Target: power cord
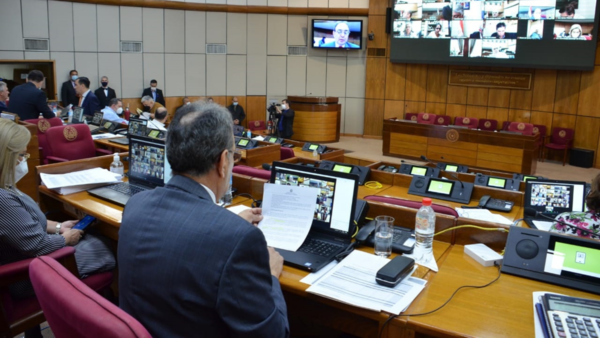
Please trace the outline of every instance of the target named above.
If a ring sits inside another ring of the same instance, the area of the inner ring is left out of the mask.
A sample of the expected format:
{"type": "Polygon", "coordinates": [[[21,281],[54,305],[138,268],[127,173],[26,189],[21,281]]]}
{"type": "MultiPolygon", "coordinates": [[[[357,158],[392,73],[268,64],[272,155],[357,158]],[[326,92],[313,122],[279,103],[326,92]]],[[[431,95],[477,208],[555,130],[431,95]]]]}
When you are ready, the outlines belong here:
{"type": "Polygon", "coordinates": [[[509,232],[509,230],[504,228],[488,228],[479,226],[471,225],[461,225],[459,226],[451,227],[434,234],[434,236],[436,236],[452,230],[463,228],[474,228],[485,231],[492,231],[509,232]]]}
{"type": "Polygon", "coordinates": [[[364,186],[369,189],[380,189],[384,186],[379,182],[375,181],[367,181],[369,182],[365,182],[364,186]]]}
{"type": "Polygon", "coordinates": [[[435,309],[427,312],[414,314],[405,314],[393,315],[389,316],[382,326],[379,332],[379,338],[381,338],[385,328],[388,323],[395,318],[400,316],[407,317],[424,316],[435,312],[441,309],[447,305],[453,298],[457,293],[459,291],[464,288],[474,288],[479,289],[487,287],[494,283],[500,278],[501,274],[501,267],[498,262],[494,262],[494,264],[498,269],[498,275],[495,279],[488,283],[484,285],[477,286],[473,285],[465,285],[458,287],[446,301],[442,305],[435,309]]]}

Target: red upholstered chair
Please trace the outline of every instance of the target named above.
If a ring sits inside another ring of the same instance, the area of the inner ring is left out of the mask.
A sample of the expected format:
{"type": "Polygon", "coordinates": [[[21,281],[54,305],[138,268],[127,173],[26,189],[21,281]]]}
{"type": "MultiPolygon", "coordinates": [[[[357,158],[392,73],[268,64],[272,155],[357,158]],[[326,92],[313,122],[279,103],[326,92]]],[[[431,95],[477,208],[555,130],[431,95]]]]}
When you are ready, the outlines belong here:
{"type": "Polygon", "coordinates": [[[280,149],[280,159],[283,160],[294,157],[295,155],[295,154],[292,148],[282,147],[280,149]]]}
{"type": "MultiPolygon", "coordinates": [[[[364,200],[375,201],[385,203],[417,209],[419,209],[423,204],[420,202],[413,201],[390,197],[371,195],[365,197],[364,200]]],[[[458,218],[458,213],[454,209],[450,207],[433,204],[432,203],[432,207],[436,213],[448,215],[458,218]]]]}
{"type": "Polygon", "coordinates": [[[497,120],[489,119],[481,119],[479,120],[478,129],[488,131],[493,131],[497,130],[498,122],[497,120]]]}
{"type": "Polygon", "coordinates": [[[507,131],[508,131],[509,126],[511,122],[512,121],[504,121],[502,124],[502,129],[500,130],[507,131]]]}
{"type": "Polygon", "coordinates": [[[56,337],[86,337],[90,338],[109,337],[131,338],[152,337],[149,333],[140,323],[127,313],[98,294],[72,274],[55,260],[49,257],[41,257],[33,260],[29,267],[31,280],[47,320],[53,332],[56,337]]]}
{"type": "Polygon", "coordinates": [[[534,128],[533,124],[520,122],[511,122],[509,126],[508,131],[521,133],[523,135],[529,135],[529,136],[533,135],[533,128],[534,128]]]}
{"type": "Polygon", "coordinates": [[[110,151],[102,149],[96,149],[89,127],[84,124],[74,124],[65,126],[53,127],[46,131],[47,140],[49,142],[52,155],[47,157],[49,163],[63,162],[93,157],[101,155],[113,154],[110,151]]]}
{"type": "Polygon", "coordinates": [[[405,116],[405,120],[417,121],[417,119],[418,113],[406,113],[405,116]]]}
{"type": "MultiPolygon", "coordinates": [[[[566,162],[569,149],[573,148],[574,131],[573,129],[565,128],[554,128],[549,142],[544,146],[545,149],[562,150],[564,151],[563,160],[563,167],[566,162]]],[[[545,160],[545,155],[541,157],[545,160]]]]}
{"type": "MultiPolygon", "coordinates": [[[[13,299],[8,292],[8,286],[17,282],[30,279],[29,267],[34,258],[31,258],[7,264],[0,266],[0,337],[12,337],[33,327],[40,324],[46,320],[37,298],[33,297],[22,299],[13,299]]],[[[112,272],[106,272],[93,275],[81,281],[94,290],[99,291],[105,289],[111,285],[113,278],[112,272]]],[[[72,247],[65,247],[46,256],[59,261],[77,274],[75,259],[73,254],[76,250],[72,247]]],[[[58,291],[63,292],[64,290],[55,286],[58,291]]]]}
{"type": "Polygon", "coordinates": [[[250,131],[261,130],[265,130],[267,129],[265,123],[265,121],[260,121],[256,120],[258,121],[248,121],[248,129],[252,130],[250,131]]]}
{"type": "Polygon", "coordinates": [[[48,164],[47,157],[52,155],[46,136],[46,132],[49,128],[63,125],[62,120],[56,117],[49,119],[34,119],[24,120],[26,122],[37,125],[37,132],[38,140],[40,151],[40,159],[43,164],[48,164]]]}
{"type": "Polygon", "coordinates": [[[471,129],[477,129],[479,120],[477,118],[461,117],[457,117],[456,116],[454,125],[459,126],[463,126],[467,127],[471,129]]]}
{"type": "Polygon", "coordinates": [[[421,124],[434,124],[435,122],[436,116],[435,114],[423,113],[418,113],[417,118],[417,122],[421,124]]]}
{"type": "Polygon", "coordinates": [[[266,170],[262,169],[255,168],[243,165],[238,165],[233,167],[233,173],[235,173],[248,176],[253,177],[269,180],[271,176],[271,172],[266,170]]]}
{"type": "Polygon", "coordinates": [[[540,137],[538,143],[537,143],[539,151],[539,156],[540,160],[542,158],[545,141],[547,137],[547,127],[544,125],[540,125],[534,124],[533,127],[533,135],[540,134],[540,137]]]}
{"type": "Polygon", "coordinates": [[[437,125],[444,125],[446,126],[450,124],[451,122],[451,117],[449,116],[441,115],[437,115],[434,124],[437,125]]]}

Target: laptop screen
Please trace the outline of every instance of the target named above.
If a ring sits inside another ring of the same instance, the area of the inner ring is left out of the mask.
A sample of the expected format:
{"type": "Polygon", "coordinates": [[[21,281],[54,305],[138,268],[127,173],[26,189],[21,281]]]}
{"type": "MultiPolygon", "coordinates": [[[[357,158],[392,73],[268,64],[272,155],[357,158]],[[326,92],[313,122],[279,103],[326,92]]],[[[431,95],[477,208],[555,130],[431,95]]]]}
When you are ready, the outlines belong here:
{"type": "Polygon", "coordinates": [[[358,176],[341,172],[332,171],[280,162],[274,162],[272,168],[271,183],[283,185],[292,185],[304,187],[314,187],[319,188],[319,192],[315,198],[315,208],[313,218],[312,229],[331,234],[336,235],[342,234],[350,236],[352,227],[354,212],[356,205],[356,199],[358,187],[358,176]]]}
{"type": "Polygon", "coordinates": [[[584,210],[585,198],[585,182],[580,182],[545,180],[534,180],[527,182],[525,194],[525,208],[531,208],[543,213],[556,215],[565,212],[580,212],[584,210]]]}
{"type": "Polygon", "coordinates": [[[95,112],[93,116],[92,122],[90,122],[94,125],[99,126],[103,119],[103,115],[105,115],[101,112],[95,112]]]}
{"type": "Polygon", "coordinates": [[[148,120],[140,119],[131,117],[130,120],[128,127],[128,133],[129,135],[138,136],[145,136],[148,122],[148,120]]]}
{"type": "Polygon", "coordinates": [[[164,141],[137,137],[131,137],[129,145],[130,151],[129,174],[129,178],[132,183],[142,183],[157,186],[163,186],[171,176],[171,171],[170,166],[166,160],[166,150],[164,141]]]}
{"type": "Polygon", "coordinates": [[[83,117],[84,109],[80,107],[74,107],[73,110],[73,115],[72,122],[75,123],[82,123],[83,121],[83,117]]]}

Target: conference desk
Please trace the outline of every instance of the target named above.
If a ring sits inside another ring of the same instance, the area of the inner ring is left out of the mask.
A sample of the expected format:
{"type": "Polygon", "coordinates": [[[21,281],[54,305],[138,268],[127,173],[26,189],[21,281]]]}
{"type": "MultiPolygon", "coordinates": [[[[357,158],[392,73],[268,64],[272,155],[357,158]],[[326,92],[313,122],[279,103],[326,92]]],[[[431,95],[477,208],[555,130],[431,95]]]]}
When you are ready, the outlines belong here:
{"type": "Polygon", "coordinates": [[[459,128],[455,126],[447,126],[420,124],[402,120],[384,120],[383,131],[383,143],[382,150],[384,155],[415,159],[419,159],[421,155],[426,155],[430,160],[455,163],[474,167],[533,175],[537,165],[539,133],[533,136],[525,136],[520,134],[493,132],[459,128]]]}
{"type": "Polygon", "coordinates": [[[113,151],[124,152],[128,152],[129,150],[129,145],[119,144],[120,143],[109,142],[114,139],[110,138],[112,139],[102,139],[94,140],[94,141],[96,148],[105,149],[113,151]]]}

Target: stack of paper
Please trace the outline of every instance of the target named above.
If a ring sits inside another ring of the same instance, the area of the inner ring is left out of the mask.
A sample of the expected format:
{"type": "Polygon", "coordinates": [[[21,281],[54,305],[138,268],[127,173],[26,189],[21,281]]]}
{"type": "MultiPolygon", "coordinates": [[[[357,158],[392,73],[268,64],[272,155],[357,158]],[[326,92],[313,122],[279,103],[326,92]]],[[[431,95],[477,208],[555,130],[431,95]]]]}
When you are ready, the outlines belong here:
{"type": "Polygon", "coordinates": [[[460,217],[464,217],[489,222],[498,223],[507,225],[511,225],[513,223],[508,219],[501,215],[492,213],[487,209],[471,209],[455,208],[460,217]]]}
{"type": "Polygon", "coordinates": [[[49,174],[41,173],[40,175],[43,186],[44,185],[49,189],[53,190],[60,194],[65,195],[74,193],[110,184],[117,183],[121,180],[121,175],[115,174],[103,168],[95,168],[91,169],[63,174],[49,174]]]}

